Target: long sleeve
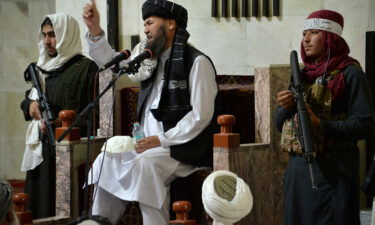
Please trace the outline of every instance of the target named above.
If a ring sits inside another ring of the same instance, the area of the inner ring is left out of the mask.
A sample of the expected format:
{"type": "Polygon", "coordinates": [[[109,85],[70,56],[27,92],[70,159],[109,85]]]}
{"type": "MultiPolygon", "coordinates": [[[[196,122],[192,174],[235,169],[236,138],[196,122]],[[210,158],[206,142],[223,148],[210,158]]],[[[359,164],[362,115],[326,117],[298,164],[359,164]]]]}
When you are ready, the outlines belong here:
{"type": "Polygon", "coordinates": [[[30,99],[29,100],[28,96],[30,92],[31,88],[30,90],[26,91],[25,95],[25,99],[22,101],[20,106],[23,112],[24,117],[26,121],[28,121],[32,119],[29,113],[29,110],[30,104],[34,101],[30,99]]]}
{"type": "Polygon", "coordinates": [[[372,104],[371,96],[367,82],[362,71],[358,68],[354,66],[350,66],[345,72],[346,84],[346,89],[344,97],[346,100],[341,107],[347,110],[348,117],[344,120],[329,121],[325,120],[321,121],[321,125],[324,131],[325,136],[338,140],[349,140],[356,141],[373,135],[375,131],[373,102],[372,104]]]}
{"type": "Polygon", "coordinates": [[[85,37],[88,48],[88,53],[92,59],[96,62],[97,65],[102,66],[111,60],[116,54],[115,50],[110,46],[107,40],[103,37],[99,40],[96,42],[91,41],[88,36],[87,32],[85,37]]]}
{"type": "Polygon", "coordinates": [[[285,107],[278,106],[278,108],[276,110],[274,117],[275,124],[278,131],[281,132],[283,125],[285,121],[293,116],[296,112],[291,112],[284,108],[285,107]]]}
{"type": "Polygon", "coordinates": [[[212,119],[214,112],[214,104],[217,91],[217,85],[215,79],[215,71],[210,61],[204,56],[198,56],[196,59],[191,69],[189,81],[190,95],[190,103],[193,110],[186,114],[177,124],[177,125],[166,132],[158,134],[159,139],[163,147],[185,143],[191,140],[206,128],[212,119]]]}

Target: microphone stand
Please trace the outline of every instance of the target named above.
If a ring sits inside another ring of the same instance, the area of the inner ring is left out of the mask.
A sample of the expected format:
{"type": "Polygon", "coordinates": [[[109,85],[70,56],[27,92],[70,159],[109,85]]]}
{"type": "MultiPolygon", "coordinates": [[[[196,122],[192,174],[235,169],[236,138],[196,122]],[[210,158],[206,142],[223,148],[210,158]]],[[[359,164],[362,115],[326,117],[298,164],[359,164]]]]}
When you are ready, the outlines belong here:
{"type": "Polygon", "coordinates": [[[78,125],[78,124],[83,118],[87,118],[87,145],[86,160],[85,175],[84,198],[84,208],[82,216],[68,223],[68,225],[74,225],[84,220],[93,217],[88,214],[88,181],[89,165],[90,147],[91,137],[90,139],[91,122],[89,114],[98,104],[99,100],[107,91],[113,87],[119,77],[124,74],[132,74],[137,73],[140,66],[139,64],[128,68],[119,68],[118,64],[116,64],[115,68],[111,71],[117,75],[108,83],[108,84],[98,96],[90,103],[86,106],[67,130],[65,130],[57,140],[57,142],[61,142],[67,134],[69,134],[74,127],[78,125]]]}

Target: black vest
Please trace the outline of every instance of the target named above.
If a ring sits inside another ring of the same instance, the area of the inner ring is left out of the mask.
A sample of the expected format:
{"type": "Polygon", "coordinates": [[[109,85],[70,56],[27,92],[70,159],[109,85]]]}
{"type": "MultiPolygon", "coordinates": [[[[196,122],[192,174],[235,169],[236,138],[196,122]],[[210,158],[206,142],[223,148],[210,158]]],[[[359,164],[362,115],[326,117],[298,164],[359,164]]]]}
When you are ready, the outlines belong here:
{"type": "MultiPolygon", "coordinates": [[[[215,100],[215,112],[210,124],[196,137],[190,141],[186,143],[178,145],[170,146],[171,152],[171,157],[185,163],[197,166],[207,166],[212,167],[213,153],[213,134],[219,131],[216,121],[221,105],[220,98],[217,96],[215,100]]],[[[140,121],[144,112],[144,107],[147,99],[152,89],[156,75],[156,69],[154,74],[148,79],[140,83],[141,92],[139,93],[137,109],[138,121],[140,121]]],[[[189,76],[191,68],[197,56],[204,55],[204,54],[190,45],[187,45],[184,59],[185,61],[185,68],[186,80],[189,84],[189,76]]],[[[161,120],[165,132],[174,127],[180,119],[171,119],[168,116],[161,120]]],[[[193,109],[190,106],[190,109],[179,113],[177,118],[181,118],[193,109]]],[[[177,113],[171,110],[169,111],[165,111],[166,114],[173,114],[177,113]]],[[[210,61],[213,67],[214,66],[210,58],[206,56],[210,61]]],[[[167,60],[166,65],[167,67],[168,62],[167,60]]],[[[204,73],[199,75],[205,75],[204,73]]],[[[163,102],[163,99],[159,100],[163,102]]]]}

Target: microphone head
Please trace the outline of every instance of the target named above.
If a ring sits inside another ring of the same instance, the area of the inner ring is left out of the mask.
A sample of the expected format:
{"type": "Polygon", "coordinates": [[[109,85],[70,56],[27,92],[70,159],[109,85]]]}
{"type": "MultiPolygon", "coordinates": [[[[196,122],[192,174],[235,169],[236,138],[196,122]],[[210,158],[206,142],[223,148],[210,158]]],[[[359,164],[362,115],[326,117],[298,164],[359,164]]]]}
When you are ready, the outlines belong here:
{"type": "Polygon", "coordinates": [[[131,54],[131,52],[127,49],[125,50],[123,50],[119,53],[121,54],[125,57],[123,59],[125,60],[129,58],[131,54]]]}
{"type": "Polygon", "coordinates": [[[145,50],[144,48],[144,53],[147,53],[145,54],[149,53],[146,58],[152,58],[153,57],[153,53],[152,50],[151,50],[147,48],[145,50]]]}

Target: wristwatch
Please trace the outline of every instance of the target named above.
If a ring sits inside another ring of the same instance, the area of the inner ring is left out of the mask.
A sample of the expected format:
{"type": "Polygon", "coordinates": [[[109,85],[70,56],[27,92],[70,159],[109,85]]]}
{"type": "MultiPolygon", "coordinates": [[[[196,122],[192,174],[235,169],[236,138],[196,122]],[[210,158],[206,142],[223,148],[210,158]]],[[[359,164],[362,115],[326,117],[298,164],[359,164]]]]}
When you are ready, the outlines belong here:
{"type": "Polygon", "coordinates": [[[88,32],[88,36],[91,41],[96,41],[100,40],[103,36],[104,35],[104,31],[102,29],[100,34],[96,36],[93,36],[89,33],[91,32],[88,32]]]}

